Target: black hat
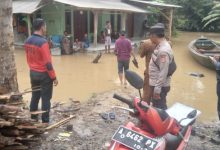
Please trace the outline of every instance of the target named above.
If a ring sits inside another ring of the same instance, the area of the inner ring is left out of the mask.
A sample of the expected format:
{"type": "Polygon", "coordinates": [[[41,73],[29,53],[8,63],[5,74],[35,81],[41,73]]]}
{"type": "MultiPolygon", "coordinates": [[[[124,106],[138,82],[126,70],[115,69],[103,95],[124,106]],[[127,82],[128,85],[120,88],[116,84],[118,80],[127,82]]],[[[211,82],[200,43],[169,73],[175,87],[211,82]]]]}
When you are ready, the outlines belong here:
{"type": "Polygon", "coordinates": [[[158,23],[156,24],[150,28],[150,34],[164,34],[165,30],[165,28],[164,24],[160,23],[158,23]]]}
{"type": "Polygon", "coordinates": [[[126,33],[123,29],[120,33],[121,36],[125,36],[126,33]]]}

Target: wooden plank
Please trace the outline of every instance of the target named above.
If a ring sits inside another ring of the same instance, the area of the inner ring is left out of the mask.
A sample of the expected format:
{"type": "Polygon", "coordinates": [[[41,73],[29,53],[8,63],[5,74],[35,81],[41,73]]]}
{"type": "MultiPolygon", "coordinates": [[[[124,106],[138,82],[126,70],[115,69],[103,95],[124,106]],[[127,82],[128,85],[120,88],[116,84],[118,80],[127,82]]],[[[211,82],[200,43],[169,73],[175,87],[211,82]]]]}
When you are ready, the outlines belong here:
{"type": "Polygon", "coordinates": [[[6,114],[10,112],[21,112],[22,110],[22,108],[20,107],[5,105],[0,105],[0,113],[6,114]]]}
{"type": "Polygon", "coordinates": [[[7,104],[11,105],[22,105],[26,103],[23,102],[12,102],[7,104]]]}
{"type": "Polygon", "coordinates": [[[22,143],[36,142],[41,141],[38,139],[32,139],[24,138],[18,137],[20,138],[16,138],[16,140],[22,143]]]}
{"type": "Polygon", "coordinates": [[[29,126],[21,125],[17,125],[19,126],[15,126],[19,129],[23,129],[28,130],[37,129],[37,126],[29,126]]]}
{"type": "Polygon", "coordinates": [[[2,101],[9,100],[11,95],[7,94],[3,94],[5,95],[0,95],[0,100],[2,101]]]}
{"type": "Polygon", "coordinates": [[[55,111],[63,113],[71,112],[75,111],[79,111],[80,109],[80,107],[76,107],[78,108],[67,109],[61,110],[55,110],[55,111]]]}
{"type": "Polygon", "coordinates": [[[25,132],[17,129],[7,129],[9,128],[6,129],[2,128],[4,129],[0,129],[0,131],[4,137],[5,136],[10,137],[21,136],[25,134],[25,132]]]}
{"type": "Polygon", "coordinates": [[[11,126],[15,125],[11,122],[7,121],[6,121],[0,121],[0,127],[11,126]]]}
{"type": "Polygon", "coordinates": [[[74,115],[70,115],[70,117],[64,119],[46,128],[46,130],[49,130],[60,126],[70,121],[71,119],[77,117],[74,115]]]}
{"type": "Polygon", "coordinates": [[[30,112],[31,115],[35,115],[42,114],[48,111],[34,111],[30,112]]]}
{"type": "Polygon", "coordinates": [[[168,17],[170,16],[168,16],[160,10],[159,13],[164,17],[166,18],[164,19],[167,19],[168,22],[170,18],[168,17]]]}
{"type": "Polygon", "coordinates": [[[27,146],[21,145],[17,145],[13,146],[8,146],[1,149],[3,150],[26,150],[29,148],[27,146]]]}

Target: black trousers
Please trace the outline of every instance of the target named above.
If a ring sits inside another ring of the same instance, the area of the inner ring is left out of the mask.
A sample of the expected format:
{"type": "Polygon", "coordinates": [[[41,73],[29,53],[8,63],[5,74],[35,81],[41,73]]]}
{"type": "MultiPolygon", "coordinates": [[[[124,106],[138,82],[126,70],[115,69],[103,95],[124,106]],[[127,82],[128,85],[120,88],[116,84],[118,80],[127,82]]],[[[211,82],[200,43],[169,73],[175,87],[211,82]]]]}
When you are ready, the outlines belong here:
{"type": "MultiPolygon", "coordinates": [[[[165,110],[167,109],[167,102],[166,98],[167,94],[170,90],[170,86],[166,87],[162,87],[161,89],[160,98],[159,100],[156,100],[152,98],[151,103],[152,101],[153,107],[159,108],[165,110]]],[[[153,97],[154,87],[155,86],[151,86],[151,95],[150,93],[151,97],[153,97]]]]}
{"type": "Polygon", "coordinates": [[[217,110],[219,119],[220,121],[220,80],[218,80],[217,83],[217,93],[218,99],[217,106],[217,110]]]}
{"type": "MultiPolygon", "coordinates": [[[[42,122],[44,123],[48,123],[49,121],[49,114],[51,105],[50,101],[52,97],[53,86],[53,82],[49,76],[47,72],[40,72],[30,71],[30,73],[31,85],[33,90],[40,87],[42,89],[39,91],[34,91],[32,92],[32,96],[30,104],[30,111],[37,111],[38,109],[38,104],[41,97],[42,103],[41,107],[42,111],[46,111],[46,113],[43,113],[42,116],[42,122]]],[[[37,120],[38,120],[38,115],[31,115],[31,118],[37,120]]]]}

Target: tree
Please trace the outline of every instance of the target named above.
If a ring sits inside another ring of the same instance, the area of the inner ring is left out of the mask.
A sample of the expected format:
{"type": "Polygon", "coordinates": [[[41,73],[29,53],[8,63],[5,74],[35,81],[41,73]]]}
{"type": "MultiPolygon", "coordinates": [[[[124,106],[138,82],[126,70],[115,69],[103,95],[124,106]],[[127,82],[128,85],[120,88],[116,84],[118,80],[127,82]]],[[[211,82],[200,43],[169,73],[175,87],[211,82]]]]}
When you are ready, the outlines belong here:
{"type": "Polygon", "coordinates": [[[14,40],[12,22],[12,0],[0,0],[0,94],[3,94],[14,91],[18,91],[17,74],[15,62],[14,49],[14,40]]]}
{"type": "Polygon", "coordinates": [[[208,16],[206,16],[203,20],[203,22],[206,22],[204,26],[204,28],[212,23],[219,21],[220,21],[220,2],[216,3],[215,5],[209,13],[208,16]]]}
{"type": "Polygon", "coordinates": [[[180,8],[176,9],[175,13],[174,22],[175,26],[179,29],[189,31],[217,31],[218,29],[218,24],[217,22],[206,28],[203,28],[203,24],[204,25],[202,21],[204,17],[208,16],[207,15],[211,10],[214,5],[214,0],[164,0],[166,3],[175,4],[182,6],[182,8],[180,8]]]}

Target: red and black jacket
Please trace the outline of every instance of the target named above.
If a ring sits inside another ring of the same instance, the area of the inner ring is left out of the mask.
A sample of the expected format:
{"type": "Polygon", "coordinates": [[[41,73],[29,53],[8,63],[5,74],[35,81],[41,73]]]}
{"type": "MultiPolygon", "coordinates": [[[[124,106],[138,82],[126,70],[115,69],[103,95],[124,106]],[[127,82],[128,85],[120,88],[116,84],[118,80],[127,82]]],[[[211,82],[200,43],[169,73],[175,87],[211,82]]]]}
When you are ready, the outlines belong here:
{"type": "Polygon", "coordinates": [[[55,80],[56,78],[55,72],[53,68],[51,60],[51,56],[49,46],[47,40],[42,36],[35,34],[32,35],[32,36],[27,39],[24,46],[25,48],[27,61],[29,66],[30,70],[38,72],[47,72],[52,80],[55,80]]]}

